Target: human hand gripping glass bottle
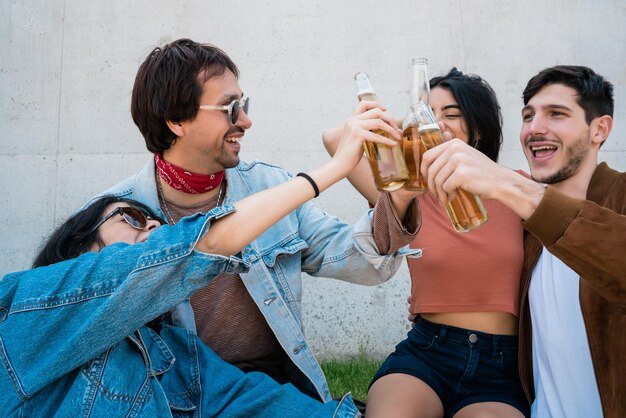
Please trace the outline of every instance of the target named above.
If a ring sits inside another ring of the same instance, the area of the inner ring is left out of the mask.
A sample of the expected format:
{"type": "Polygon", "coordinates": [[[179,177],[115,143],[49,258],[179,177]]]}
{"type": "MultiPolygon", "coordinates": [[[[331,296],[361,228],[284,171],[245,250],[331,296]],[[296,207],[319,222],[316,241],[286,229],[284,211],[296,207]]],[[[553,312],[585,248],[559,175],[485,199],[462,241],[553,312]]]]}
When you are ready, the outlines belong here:
{"type": "MultiPolygon", "coordinates": [[[[409,177],[407,168],[400,144],[396,143],[392,145],[388,145],[369,141],[364,142],[365,154],[370,164],[377,190],[382,191],[394,191],[402,188],[409,177]]],[[[357,96],[360,101],[365,101],[378,102],[378,98],[372,87],[367,74],[362,72],[355,74],[355,79],[357,86],[357,96]]],[[[383,131],[375,131],[375,133],[385,136],[387,134],[383,131]]]]}
{"type": "MultiPolygon", "coordinates": [[[[416,144],[421,148],[421,152],[437,146],[445,141],[443,133],[430,107],[430,91],[427,66],[427,59],[423,58],[413,59],[414,82],[413,93],[414,101],[410,109],[410,116],[413,126],[417,125],[421,144],[416,144]]],[[[455,191],[456,196],[447,203],[445,208],[455,230],[459,232],[467,232],[487,222],[487,213],[482,202],[479,197],[459,188],[455,191]]]]}

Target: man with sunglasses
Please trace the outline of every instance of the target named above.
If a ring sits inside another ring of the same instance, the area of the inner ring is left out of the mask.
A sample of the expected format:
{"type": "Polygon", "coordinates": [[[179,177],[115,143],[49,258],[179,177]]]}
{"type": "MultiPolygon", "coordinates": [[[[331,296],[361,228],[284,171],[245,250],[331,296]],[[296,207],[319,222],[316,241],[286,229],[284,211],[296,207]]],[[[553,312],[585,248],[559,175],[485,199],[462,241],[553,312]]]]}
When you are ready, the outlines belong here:
{"type": "MultiPolygon", "coordinates": [[[[411,192],[383,194],[374,210],[368,212],[352,227],[307,203],[283,219],[243,250],[254,254],[254,263],[247,274],[221,276],[191,296],[192,315],[187,304],[176,308],[174,317],[188,328],[195,328],[201,339],[224,359],[245,371],[263,371],[281,383],[290,382],[306,393],[325,402],[331,400],[325,377],[303,334],[301,312],[302,287],[301,272],[371,285],[382,283],[394,274],[401,262],[399,250],[413,239],[418,229],[419,213],[411,192]]],[[[228,56],[218,48],[185,39],[180,39],[152,51],[139,68],[132,94],[131,113],[154,159],[135,175],[105,192],[138,200],[152,208],[171,224],[185,216],[200,212],[206,213],[217,205],[237,201],[251,194],[288,180],[292,176],[282,169],[263,162],[243,163],[238,157],[245,131],[253,124],[248,116],[249,100],[238,85],[238,69],[228,56]]],[[[383,129],[399,140],[401,136],[390,117],[375,104],[360,104],[357,113],[372,113],[372,129],[383,129]]],[[[317,191],[315,180],[304,176],[317,191]]]]}

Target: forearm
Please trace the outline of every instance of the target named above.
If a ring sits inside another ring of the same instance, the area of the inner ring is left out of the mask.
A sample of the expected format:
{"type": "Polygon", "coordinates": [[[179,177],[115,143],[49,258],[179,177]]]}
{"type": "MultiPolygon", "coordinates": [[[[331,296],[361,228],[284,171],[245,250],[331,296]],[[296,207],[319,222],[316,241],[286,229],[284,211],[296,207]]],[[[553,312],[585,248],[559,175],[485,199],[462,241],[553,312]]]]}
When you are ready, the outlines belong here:
{"type": "MultiPolygon", "coordinates": [[[[297,176],[292,179],[279,185],[247,197],[235,203],[235,212],[227,216],[214,221],[206,235],[197,243],[196,248],[200,251],[213,254],[230,255],[237,253],[271,226],[288,214],[315,196],[314,189],[307,179],[297,176]]],[[[336,160],[331,160],[322,166],[311,170],[307,173],[317,185],[320,193],[344,177],[347,171],[336,160]]]]}
{"type": "Polygon", "coordinates": [[[432,148],[424,153],[421,165],[421,173],[427,181],[429,191],[444,205],[454,198],[459,188],[484,198],[497,200],[510,208],[522,219],[529,219],[543,197],[544,187],[533,180],[498,164],[479,151],[456,138],[432,148]]]}
{"type": "Polygon", "coordinates": [[[524,224],[525,228],[543,243],[542,244],[569,267],[575,271],[607,300],[626,305],[626,259],[620,255],[626,244],[626,216],[610,209],[598,205],[590,201],[571,198],[551,187],[547,187],[545,196],[533,215],[524,224]]]}
{"type": "Polygon", "coordinates": [[[410,193],[401,190],[399,191],[389,193],[391,203],[393,207],[393,215],[404,225],[408,222],[409,224],[414,225],[414,219],[407,219],[407,213],[412,204],[415,202],[416,196],[414,193],[410,193]]]}

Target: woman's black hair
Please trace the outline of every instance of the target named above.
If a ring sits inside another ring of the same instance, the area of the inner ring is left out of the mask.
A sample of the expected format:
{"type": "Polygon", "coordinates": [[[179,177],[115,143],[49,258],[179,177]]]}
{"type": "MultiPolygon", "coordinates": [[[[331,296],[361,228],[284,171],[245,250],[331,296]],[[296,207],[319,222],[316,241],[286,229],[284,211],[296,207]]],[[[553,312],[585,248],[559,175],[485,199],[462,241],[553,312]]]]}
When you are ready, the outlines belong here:
{"type": "Polygon", "coordinates": [[[466,121],[469,136],[468,143],[486,155],[492,160],[497,162],[502,142],[502,116],[495,92],[487,82],[477,75],[471,74],[464,74],[454,66],[446,75],[432,78],[430,82],[430,88],[439,87],[447,88],[455,98],[466,121]]]}
{"type": "Polygon", "coordinates": [[[113,203],[124,202],[139,209],[152,219],[160,219],[151,208],[135,200],[109,195],[103,195],[88,206],[74,214],[54,231],[40,249],[33,263],[33,268],[49,265],[77,257],[88,250],[93,244],[99,241],[98,231],[92,229],[102,218],[107,207],[113,203]]]}

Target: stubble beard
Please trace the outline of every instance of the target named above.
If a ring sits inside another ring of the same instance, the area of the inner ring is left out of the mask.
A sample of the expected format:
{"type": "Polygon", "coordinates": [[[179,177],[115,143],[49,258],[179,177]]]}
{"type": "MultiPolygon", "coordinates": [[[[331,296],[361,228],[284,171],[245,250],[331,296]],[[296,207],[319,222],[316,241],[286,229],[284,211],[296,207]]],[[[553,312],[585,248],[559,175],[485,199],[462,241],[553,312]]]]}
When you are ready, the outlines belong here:
{"type": "Polygon", "coordinates": [[[239,152],[232,153],[221,150],[220,154],[215,157],[214,161],[225,169],[228,169],[236,167],[239,164],[240,160],[239,156],[239,152]]]}
{"type": "Polygon", "coordinates": [[[240,160],[237,153],[234,158],[223,159],[219,159],[217,162],[225,169],[228,169],[236,167],[239,164],[240,160]]]}
{"type": "MultiPolygon", "coordinates": [[[[237,166],[240,162],[239,153],[241,151],[237,151],[232,154],[222,149],[221,155],[217,156],[215,160],[216,162],[226,169],[233,168],[237,166]]],[[[224,136],[224,138],[235,133],[239,133],[244,134],[245,130],[237,126],[232,126],[229,130],[224,136]]],[[[222,140],[225,141],[225,139],[222,140]]]]}
{"type": "Polygon", "coordinates": [[[577,173],[584,159],[589,152],[591,139],[588,133],[587,135],[580,138],[567,149],[567,159],[565,165],[552,174],[545,178],[538,178],[531,174],[531,177],[537,182],[545,184],[554,184],[559,183],[568,179],[577,173]]]}

